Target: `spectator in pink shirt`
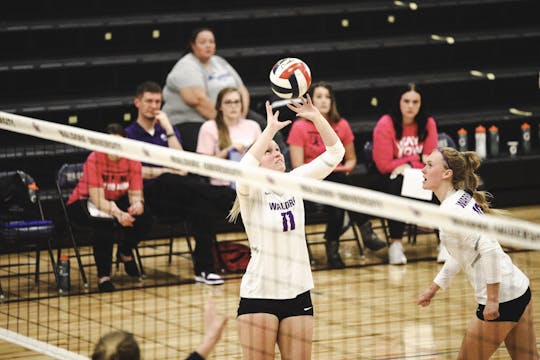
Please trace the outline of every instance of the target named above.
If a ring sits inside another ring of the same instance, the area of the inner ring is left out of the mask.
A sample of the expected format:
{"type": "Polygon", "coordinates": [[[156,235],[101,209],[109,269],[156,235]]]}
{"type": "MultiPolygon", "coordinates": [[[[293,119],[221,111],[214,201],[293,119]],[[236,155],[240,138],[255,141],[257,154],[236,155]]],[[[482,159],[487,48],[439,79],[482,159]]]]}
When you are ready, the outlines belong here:
{"type": "MultiPolygon", "coordinates": [[[[261,133],[261,129],[259,125],[256,121],[247,119],[243,116],[244,112],[243,98],[239,89],[232,87],[227,87],[219,91],[216,102],[216,115],[215,120],[207,120],[201,127],[198,135],[197,148],[197,152],[203,154],[224,159],[239,161],[240,158],[255,141],[261,133]]],[[[221,179],[210,179],[211,185],[222,186],[229,186],[231,182],[221,179]]]]}
{"type": "MultiPolygon", "coordinates": [[[[325,180],[343,183],[347,183],[347,175],[353,170],[357,163],[356,153],[354,145],[354,135],[347,120],[341,117],[337,109],[334,92],[331,85],[325,82],[320,82],[313,85],[309,92],[314,105],[328,122],[339,137],[345,148],[344,162],[338,165],[334,170],[325,180]]],[[[321,137],[313,123],[304,119],[298,119],[293,124],[288,137],[289,148],[292,167],[296,168],[313,160],[325,151],[325,147],[321,137]]],[[[344,220],[344,210],[330,206],[326,206],[327,216],[327,224],[325,234],[327,259],[330,268],[341,268],[345,266],[339,254],[339,238],[341,234],[344,220]]],[[[364,214],[354,214],[354,219],[359,225],[364,243],[369,249],[378,250],[386,245],[373,231],[368,217],[364,214]]]]}
{"type": "MultiPolygon", "coordinates": [[[[258,123],[253,120],[246,119],[244,116],[244,103],[240,90],[233,87],[226,87],[219,92],[216,101],[216,116],[214,120],[207,120],[201,127],[198,135],[197,148],[197,152],[203,154],[233,161],[239,161],[262,132],[258,123]]],[[[211,178],[209,183],[213,186],[210,194],[213,204],[219,204],[219,209],[227,209],[231,207],[236,197],[236,192],[234,189],[234,183],[226,180],[211,178]]],[[[227,213],[223,212],[223,218],[227,217],[227,213]]]]}
{"type": "MultiPolygon", "coordinates": [[[[422,105],[422,95],[419,88],[414,84],[410,84],[400,92],[399,101],[391,112],[382,116],[377,123],[373,132],[373,160],[378,170],[383,176],[382,191],[395,195],[401,195],[404,169],[410,168],[423,169],[425,160],[438,145],[437,127],[434,119],[425,112],[422,105]]],[[[390,244],[389,249],[389,264],[406,264],[407,261],[401,241],[403,235],[405,223],[389,219],[390,244]]]]}

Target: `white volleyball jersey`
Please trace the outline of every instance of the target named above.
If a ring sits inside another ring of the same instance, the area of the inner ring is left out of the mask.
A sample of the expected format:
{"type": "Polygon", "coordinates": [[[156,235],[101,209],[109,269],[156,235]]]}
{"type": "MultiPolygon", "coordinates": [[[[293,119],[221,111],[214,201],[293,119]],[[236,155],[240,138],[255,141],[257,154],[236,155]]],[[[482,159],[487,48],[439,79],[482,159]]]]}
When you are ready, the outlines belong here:
{"type": "MultiPolygon", "coordinates": [[[[313,288],[314,285],[305,237],[305,217],[303,199],[298,196],[285,193],[281,194],[268,190],[261,189],[238,182],[237,193],[239,198],[242,217],[251,248],[251,258],[245,274],[242,279],[240,290],[240,296],[244,298],[275,299],[291,299],[313,288]]],[[[308,164],[301,166],[291,172],[297,175],[322,179],[326,177],[341,160],[343,156],[342,146],[340,142],[338,146],[328,147],[327,151],[318,158],[308,164]]],[[[246,166],[258,166],[258,161],[249,153],[244,156],[241,163],[246,166]]]]}
{"type": "MultiPolygon", "coordinates": [[[[513,264],[511,259],[503,250],[497,241],[483,234],[473,233],[466,234],[447,231],[440,229],[440,238],[442,243],[447,249],[450,256],[434,280],[437,285],[444,289],[448,286],[451,280],[461,269],[465,271],[472,286],[478,303],[485,305],[487,298],[486,284],[500,283],[499,298],[499,303],[505,302],[515,299],[523,294],[529,286],[529,280],[525,274],[513,264]]],[[[472,196],[461,189],[446,198],[441,204],[441,208],[475,216],[482,216],[483,212],[472,196]]]]}

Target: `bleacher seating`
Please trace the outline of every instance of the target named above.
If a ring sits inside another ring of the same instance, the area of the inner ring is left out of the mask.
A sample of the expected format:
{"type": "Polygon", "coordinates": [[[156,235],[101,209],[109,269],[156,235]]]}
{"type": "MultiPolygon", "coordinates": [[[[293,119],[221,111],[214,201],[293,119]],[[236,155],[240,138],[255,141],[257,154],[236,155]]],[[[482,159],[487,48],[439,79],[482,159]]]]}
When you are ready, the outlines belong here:
{"type": "MultiPolygon", "coordinates": [[[[24,2],[9,2],[3,10],[0,33],[3,50],[0,56],[0,110],[95,130],[102,130],[108,122],[130,121],[136,116],[132,101],[135,86],[146,79],[163,83],[169,70],[182,55],[188,34],[194,27],[211,26],[216,32],[218,53],[227,58],[242,76],[252,95],[252,107],[260,112],[264,100],[272,97],[268,81],[268,71],[278,59],[289,56],[300,57],[310,65],[315,81],[324,80],[333,83],[341,113],[350,121],[357,136],[357,148],[360,152],[379,116],[384,113],[395,99],[393,93],[398,87],[413,81],[424,87],[425,102],[442,130],[453,136],[461,126],[469,131],[469,143],[474,144],[474,127],[479,124],[500,126],[501,158],[487,161],[483,175],[488,189],[496,195],[501,206],[528,204],[536,197],[511,195],[517,187],[521,193],[538,192],[538,179],[521,184],[507,177],[498,177],[496,169],[501,163],[513,166],[539,164],[538,116],[540,112],[538,83],[540,27],[538,20],[538,0],[419,0],[415,10],[407,2],[344,0],[336,2],[297,0],[267,2],[242,0],[198,2],[193,0],[149,2],[135,0],[70,2],[65,0],[43,0],[29,10],[24,2]],[[519,139],[519,125],[528,120],[533,130],[533,154],[512,159],[507,156],[506,141],[519,139]],[[509,107],[531,112],[537,117],[511,114],[509,107]],[[471,75],[471,70],[494,74],[495,80],[471,75]],[[452,37],[453,43],[446,42],[446,37],[452,37]]],[[[45,199],[60,163],[83,161],[88,152],[56,145],[46,141],[0,131],[0,165],[7,168],[16,163],[23,170],[31,171],[43,188],[45,199]]]]}

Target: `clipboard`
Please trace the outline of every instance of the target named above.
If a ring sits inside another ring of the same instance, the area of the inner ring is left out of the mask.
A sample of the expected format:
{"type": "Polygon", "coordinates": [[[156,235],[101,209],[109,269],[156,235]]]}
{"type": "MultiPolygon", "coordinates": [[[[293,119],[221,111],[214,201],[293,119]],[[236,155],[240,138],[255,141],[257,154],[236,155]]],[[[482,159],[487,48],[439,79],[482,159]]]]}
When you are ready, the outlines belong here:
{"type": "Polygon", "coordinates": [[[430,190],[423,189],[422,185],[423,183],[423,175],[420,169],[409,168],[404,170],[403,177],[403,181],[401,191],[401,195],[406,197],[424,200],[431,201],[434,193],[430,190]]]}
{"type": "Polygon", "coordinates": [[[94,204],[88,200],[87,203],[87,208],[89,213],[92,217],[107,218],[112,218],[114,217],[98,209],[95,204],[94,204]]]}

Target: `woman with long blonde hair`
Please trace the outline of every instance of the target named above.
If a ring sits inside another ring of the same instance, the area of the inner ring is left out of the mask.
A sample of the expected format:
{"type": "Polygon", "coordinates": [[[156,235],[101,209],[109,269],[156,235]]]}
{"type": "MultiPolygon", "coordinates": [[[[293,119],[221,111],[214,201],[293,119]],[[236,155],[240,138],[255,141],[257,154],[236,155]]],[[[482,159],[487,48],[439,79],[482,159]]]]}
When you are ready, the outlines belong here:
{"type": "MultiPolygon", "coordinates": [[[[237,200],[231,212],[231,219],[236,218],[241,213],[250,245],[252,255],[246,272],[242,279],[240,290],[240,302],[238,310],[238,330],[244,359],[273,359],[277,342],[282,359],[310,359],[313,333],[313,305],[311,301],[310,291],[314,286],[305,237],[303,200],[298,195],[254,187],[240,181],[237,185],[237,200]]],[[[291,173],[300,176],[323,179],[341,162],[345,151],[339,138],[308,96],[301,104],[288,105],[297,115],[314,123],[326,147],[326,151],[309,163],[294,169],[291,173]]],[[[241,160],[241,164],[246,168],[259,166],[268,169],[281,172],[285,172],[285,161],[278,145],[273,139],[277,132],[292,122],[290,120],[278,122],[279,112],[273,113],[270,104],[266,101],[267,123],[266,128],[241,160]]]]}
{"type": "MultiPolygon", "coordinates": [[[[535,331],[533,324],[531,294],[528,277],[515,265],[496,240],[479,233],[457,233],[447,229],[440,229],[441,242],[446,248],[450,255],[430,286],[419,296],[418,305],[427,306],[440,288],[446,288],[454,276],[461,270],[465,271],[473,288],[478,304],[476,314],[470,322],[462,342],[458,359],[489,359],[503,341],[512,359],[538,359],[535,331]]],[[[487,194],[477,190],[479,180],[475,172],[480,167],[480,158],[473,152],[460,152],[451,148],[445,148],[433,151],[426,159],[426,164],[422,171],[425,179],[423,185],[425,189],[432,190],[441,203],[441,208],[472,216],[481,216],[485,213],[495,213],[489,206],[487,194]]]]}

